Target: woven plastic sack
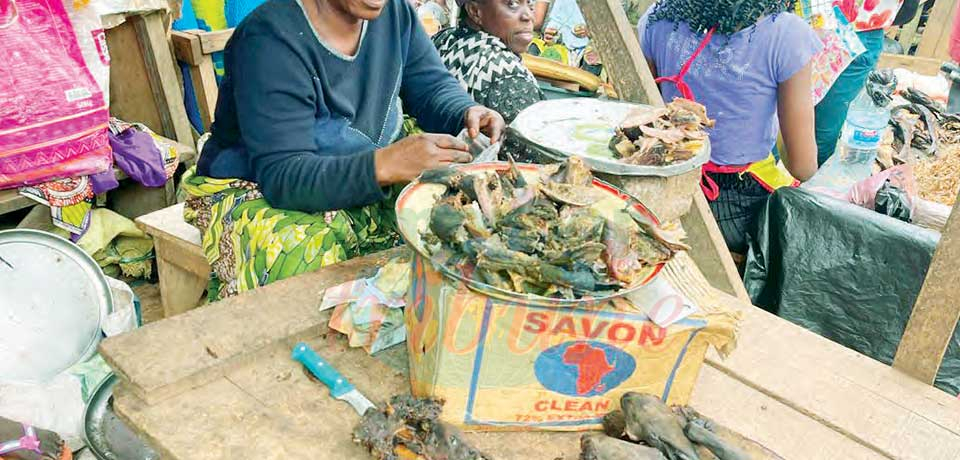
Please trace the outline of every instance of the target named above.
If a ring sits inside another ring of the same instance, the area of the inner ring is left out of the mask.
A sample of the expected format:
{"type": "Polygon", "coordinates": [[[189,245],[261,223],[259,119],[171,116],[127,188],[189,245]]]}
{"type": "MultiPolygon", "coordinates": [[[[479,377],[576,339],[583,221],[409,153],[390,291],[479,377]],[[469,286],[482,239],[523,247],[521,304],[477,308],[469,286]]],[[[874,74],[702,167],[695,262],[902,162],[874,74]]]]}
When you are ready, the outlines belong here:
{"type": "Polygon", "coordinates": [[[107,135],[108,108],[100,88],[86,65],[72,25],[61,0],[0,0],[0,74],[0,188],[9,188],[46,182],[55,179],[100,173],[111,167],[111,152],[107,135]]]}

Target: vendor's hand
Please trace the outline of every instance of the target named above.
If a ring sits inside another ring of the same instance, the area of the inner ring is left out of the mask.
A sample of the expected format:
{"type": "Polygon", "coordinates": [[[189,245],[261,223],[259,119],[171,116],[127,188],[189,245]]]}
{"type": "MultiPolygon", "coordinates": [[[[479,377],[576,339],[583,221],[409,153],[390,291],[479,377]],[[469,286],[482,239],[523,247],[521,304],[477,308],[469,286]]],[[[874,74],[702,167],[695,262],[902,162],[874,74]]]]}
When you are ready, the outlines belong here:
{"type": "Polygon", "coordinates": [[[576,26],[575,26],[573,30],[574,35],[581,38],[586,38],[588,35],[588,30],[585,24],[581,24],[576,26]]]}
{"type": "Polygon", "coordinates": [[[552,43],[555,41],[558,30],[555,28],[550,27],[543,30],[543,37],[544,41],[548,43],[552,43]]]}
{"type": "Polygon", "coordinates": [[[465,126],[471,138],[475,138],[482,132],[489,137],[492,143],[500,142],[505,126],[505,121],[499,113],[483,106],[473,106],[466,111],[465,118],[465,126]]]}
{"type": "Polygon", "coordinates": [[[409,182],[420,175],[422,171],[454,163],[465,163],[472,160],[468,145],[453,136],[437,134],[419,134],[406,138],[375,152],[375,172],[377,181],[381,185],[388,185],[409,182]]]}

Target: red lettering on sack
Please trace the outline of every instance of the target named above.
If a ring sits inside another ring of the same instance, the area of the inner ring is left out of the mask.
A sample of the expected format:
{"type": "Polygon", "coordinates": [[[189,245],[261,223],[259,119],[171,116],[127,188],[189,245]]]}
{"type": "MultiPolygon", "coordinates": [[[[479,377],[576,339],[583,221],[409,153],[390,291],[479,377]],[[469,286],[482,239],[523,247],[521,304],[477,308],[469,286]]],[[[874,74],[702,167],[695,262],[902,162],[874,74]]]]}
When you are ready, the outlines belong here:
{"type": "Polygon", "coordinates": [[[662,344],[666,337],[666,329],[651,323],[645,323],[641,329],[639,340],[639,345],[652,345],[656,346],[662,344]]]}
{"type": "Polygon", "coordinates": [[[547,325],[548,315],[545,313],[528,313],[526,317],[526,324],[523,329],[528,332],[534,334],[541,334],[547,330],[547,325]]]}
{"type": "Polygon", "coordinates": [[[593,339],[597,338],[607,327],[610,323],[606,321],[602,321],[597,324],[595,328],[591,329],[591,321],[589,317],[585,317],[581,319],[581,324],[583,327],[583,331],[586,337],[593,339]]]}
{"type": "MultiPolygon", "coordinates": [[[[566,412],[583,413],[586,415],[603,414],[610,411],[611,401],[607,399],[593,401],[589,400],[567,399],[569,400],[540,400],[534,403],[534,410],[538,412],[566,412]]],[[[578,417],[576,416],[567,416],[554,414],[549,417],[578,417]]]]}
{"type": "Polygon", "coordinates": [[[632,325],[625,323],[618,323],[609,329],[608,336],[609,340],[615,342],[629,342],[633,341],[636,335],[636,329],[632,325]],[[626,331],[624,335],[618,334],[619,331],[626,331]]]}
{"type": "Polygon", "coordinates": [[[565,316],[558,321],[552,332],[553,335],[565,334],[576,337],[576,332],[575,325],[571,317],[565,316]]]}

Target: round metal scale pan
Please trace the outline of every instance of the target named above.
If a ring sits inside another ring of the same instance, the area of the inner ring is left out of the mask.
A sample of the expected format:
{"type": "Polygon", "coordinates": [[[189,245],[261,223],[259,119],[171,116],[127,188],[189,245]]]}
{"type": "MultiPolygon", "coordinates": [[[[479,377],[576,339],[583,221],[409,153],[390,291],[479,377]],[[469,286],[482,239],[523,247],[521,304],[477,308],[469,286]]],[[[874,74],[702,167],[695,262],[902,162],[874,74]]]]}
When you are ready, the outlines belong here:
{"type": "MultiPolygon", "coordinates": [[[[571,307],[600,302],[623,296],[637,290],[650,283],[664,267],[665,263],[647,267],[645,274],[638,282],[609,295],[578,299],[558,299],[529,294],[523,294],[489,285],[475,279],[469,274],[450,268],[440,261],[433,259],[426,249],[422,240],[422,234],[428,229],[430,213],[437,200],[446,190],[445,186],[437,184],[428,184],[415,181],[403,189],[396,202],[396,211],[399,231],[408,244],[423,257],[431,262],[434,267],[446,276],[461,281],[473,290],[492,297],[504,300],[525,302],[529,304],[552,307],[571,307]]],[[[649,209],[613,186],[594,178],[593,187],[605,193],[605,198],[590,206],[606,217],[614,218],[626,204],[633,203],[637,210],[659,225],[659,220],[649,209]]],[[[492,162],[459,166],[460,170],[466,173],[478,174],[488,171],[504,171],[510,166],[503,162],[492,162]]],[[[528,181],[537,181],[540,177],[540,168],[535,164],[517,164],[518,169],[528,181]]],[[[630,220],[629,225],[637,225],[630,220]]]]}
{"type": "Polygon", "coordinates": [[[570,156],[578,156],[595,171],[620,176],[650,176],[669,177],[685,173],[700,167],[709,160],[711,151],[709,139],[705,140],[702,147],[692,159],[664,166],[646,166],[627,164],[617,160],[608,145],[614,134],[615,129],[630,112],[638,108],[654,109],[650,106],[589,98],[571,98],[541,101],[523,110],[509,126],[510,131],[520,137],[531,150],[553,161],[563,161],[570,156]]]}
{"type": "Polygon", "coordinates": [[[118,418],[112,408],[113,394],[113,389],[117,382],[117,377],[113,373],[98,386],[86,408],[84,419],[84,434],[86,443],[91,452],[100,460],[157,460],[161,457],[144,442],[118,418]]]}
{"type": "Polygon", "coordinates": [[[0,374],[0,382],[17,383],[44,383],[75,364],[92,356],[101,337],[101,311],[112,311],[112,299],[106,279],[96,262],[79,247],[53,234],[34,230],[18,229],[0,232],[0,312],[0,374]]]}

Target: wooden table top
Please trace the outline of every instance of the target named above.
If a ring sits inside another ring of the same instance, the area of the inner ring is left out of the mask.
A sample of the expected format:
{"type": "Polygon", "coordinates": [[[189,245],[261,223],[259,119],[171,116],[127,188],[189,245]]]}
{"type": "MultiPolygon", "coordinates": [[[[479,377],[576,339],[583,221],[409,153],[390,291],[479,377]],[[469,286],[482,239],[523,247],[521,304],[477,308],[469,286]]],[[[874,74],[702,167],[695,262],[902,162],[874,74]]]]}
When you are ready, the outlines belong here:
{"type": "MultiPolygon", "coordinates": [[[[103,341],[101,352],[122,379],[114,403],[119,414],[170,459],[368,458],[361,448],[351,442],[350,431],[359,418],[350,408],[307,379],[300,367],[289,359],[289,350],[297,340],[305,339],[352,380],[361,391],[377,402],[410,389],[404,374],[357,349],[349,349],[341,336],[326,329],[330,313],[317,311],[324,288],[370,274],[390,255],[380,254],[351,261],[261,288],[255,291],[146,326],[138,331],[103,341]]],[[[711,351],[701,372],[691,404],[707,416],[763,444],[789,459],[878,459],[954,460],[960,457],[960,402],[947,394],[750,305],[711,289],[685,253],[669,264],[663,275],[695,302],[718,301],[743,313],[737,349],[723,361],[711,351]]],[[[469,440],[496,459],[576,459],[579,433],[512,432],[508,433],[468,433],[469,440]]]]}

